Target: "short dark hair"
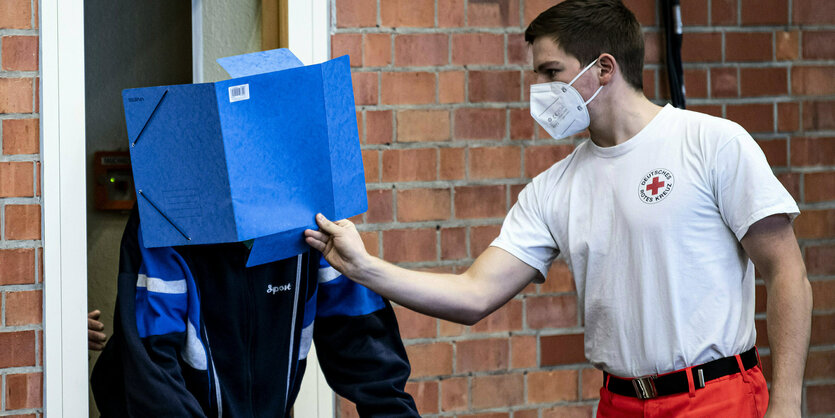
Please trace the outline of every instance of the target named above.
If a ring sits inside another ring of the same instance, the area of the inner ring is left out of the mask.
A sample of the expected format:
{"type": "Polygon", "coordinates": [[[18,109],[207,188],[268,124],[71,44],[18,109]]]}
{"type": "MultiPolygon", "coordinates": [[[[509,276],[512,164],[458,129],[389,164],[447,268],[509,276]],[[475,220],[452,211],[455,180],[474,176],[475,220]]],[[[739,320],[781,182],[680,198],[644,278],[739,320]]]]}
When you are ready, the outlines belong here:
{"type": "Polygon", "coordinates": [[[619,0],[566,0],[543,12],[531,22],[525,32],[525,41],[532,45],[535,39],[544,36],[549,36],[558,43],[564,51],[578,59],[584,67],[603,53],[608,53],[615,57],[628,84],[641,92],[643,77],[644,43],[640,25],[632,12],[619,0]]]}

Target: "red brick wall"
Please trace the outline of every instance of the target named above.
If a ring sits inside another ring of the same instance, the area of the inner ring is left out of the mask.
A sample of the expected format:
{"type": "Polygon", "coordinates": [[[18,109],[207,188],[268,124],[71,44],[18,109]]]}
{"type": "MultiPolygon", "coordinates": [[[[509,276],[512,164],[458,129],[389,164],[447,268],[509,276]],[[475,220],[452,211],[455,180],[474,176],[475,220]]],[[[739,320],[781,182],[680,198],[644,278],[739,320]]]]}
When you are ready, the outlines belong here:
{"type": "Polygon", "coordinates": [[[38,72],[38,34],[37,0],[0,0],[0,145],[0,255],[0,370],[0,415],[13,412],[22,416],[40,416],[42,405],[42,355],[43,351],[42,300],[42,264],[39,133],[38,72]]]}
{"type": "MultiPolygon", "coordinates": [[[[490,243],[519,191],[529,179],[569,153],[579,138],[554,142],[528,116],[527,89],[532,77],[528,52],[522,34],[527,23],[555,1],[537,0],[332,0],[332,56],[351,55],[357,108],[370,201],[370,211],[356,219],[370,253],[412,268],[459,273],[490,243]]],[[[805,412],[811,415],[835,412],[835,231],[835,9],[815,0],[685,0],[681,6],[685,29],[683,55],[689,108],[735,120],[747,128],[760,143],[777,174],[805,211],[795,224],[815,294],[812,345],[806,372],[805,412]]],[[[421,413],[430,416],[529,417],[584,416],[593,412],[602,376],[584,363],[576,291],[565,264],[556,264],[543,285],[531,285],[506,306],[471,328],[422,316],[401,308],[396,309],[414,371],[408,389],[415,397],[421,413]]],[[[644,28],[646,41],[645,94],[660,104],[669,98],[664,72],[662,31],[656,0],[627,0],[644,28]]],[[[763,284],[758,285],[757,319],[763,358],[768,363],[763,284]]],[[[340,416],[357,416],[353,406],[341,399],[340,416]]]]}

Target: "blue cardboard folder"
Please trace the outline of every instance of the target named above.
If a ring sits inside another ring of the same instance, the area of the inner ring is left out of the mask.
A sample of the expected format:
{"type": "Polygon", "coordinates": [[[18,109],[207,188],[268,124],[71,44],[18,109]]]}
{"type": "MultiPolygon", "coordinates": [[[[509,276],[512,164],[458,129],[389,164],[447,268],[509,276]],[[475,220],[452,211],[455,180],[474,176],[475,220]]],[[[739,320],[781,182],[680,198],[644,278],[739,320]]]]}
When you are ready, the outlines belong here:
{"type": "Polygon", "coordinates": [[[123,100],[143,239],[147,247],[225,243],[254,239],[247,265],[257,265],[302,253],[307,249],[302,232],[305,228],[315,228],[314,216],[318,211],[333,220],[350,217],[367,211],[366,194],[348,57],[341,57],[316,65],[304,66],[286,48],[217,60],[235,78],[214,83],[152,87],[123,90],[123,100]]]}

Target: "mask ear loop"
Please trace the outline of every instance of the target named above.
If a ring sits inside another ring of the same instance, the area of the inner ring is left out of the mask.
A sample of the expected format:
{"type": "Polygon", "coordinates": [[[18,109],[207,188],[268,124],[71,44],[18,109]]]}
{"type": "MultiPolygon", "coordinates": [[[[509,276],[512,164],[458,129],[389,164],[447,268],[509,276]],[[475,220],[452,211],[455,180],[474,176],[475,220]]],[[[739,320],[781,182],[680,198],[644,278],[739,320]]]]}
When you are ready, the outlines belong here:
{"type": "Polygon", "coordinates": [[[604,87],[601,85],[597,90],[588,100],[584,102],[584,105],[588,105],[598,94],[602,89],[604,87]]]}
{"type": "Polygon", "coordinates": [[[569,86],[573,85],[574,82],[581,76],[598,61],[599,58],[593,61],[589,64],[568,83],[569,86]]]}
{"type": "MultiPolygon", "coordinates": [[[[589,64],[577,75],[567,84],[570,86],[581,76],[598,61],[599,57],[589,64]]],[[[603,86],[601,85],[597,90],[588,100],[584,102],[584,105],[588,105],[599,93],[602,90],[603,86]]]]}

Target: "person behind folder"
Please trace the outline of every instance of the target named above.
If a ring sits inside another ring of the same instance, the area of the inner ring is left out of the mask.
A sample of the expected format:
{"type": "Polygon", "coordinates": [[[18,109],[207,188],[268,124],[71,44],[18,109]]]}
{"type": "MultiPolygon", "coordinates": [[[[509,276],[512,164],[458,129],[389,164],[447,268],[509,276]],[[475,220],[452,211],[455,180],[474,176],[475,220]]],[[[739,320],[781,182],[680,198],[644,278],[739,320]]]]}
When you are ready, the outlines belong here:
{"type": "Polygon", "coordinates": [[[743,128],[728,120],[651,103],[641,92],[644,49],[641,29],[633,14],[618,0],[566,0],[540,14],[525,31],[525,39],[532,47],[537,84],[531,86],[531,115],[556,140],[588,130],[591,138],[527,184],[505,219],[500,234],[463,274],[438,274],[402,269],[366,253],[353,223],[343,219],[334,223],[318,215],[319,231],[306,230],[307,242],[343,274],[397,303],[423,313],[465,324],[474,324],[498,308],[532,282],[542,282],[554,258],[562,255],[572,270],[584,314],[586,358],[604,373],[597,416],[640,417],[648,410],[659,416],[799,417],[803,373],[810,332],[811,290],[790,221],[800,213],[794,201],[773,175],[762,151],[743,128]],[[770,399],[754,345],[754,266],[765,280],[768,297],[767,314],[773,373],[770,399]]]}
{"type": "MultiPolygon", "coordinates": [[[[138,211],[134,207],[121,241],[118,287],[113,333],[93,369],[91,385],[101,417],[279,417],[288,416],[299,390],[309,348],[315,340],[318,360],[329,385],[341,396],[355,403],[361,417],[419,417],[413,398],[404,389],[411,370],[391,305],[377,294],[345,278],[327,264],[316,250],[291,258],[249,268],[245,265],[250,248],[245,242],[178,247],[144,248],[138,211]],[[299,305],[294,319],[285,314],[294,303],[299,305]],[[307,283],[304,292],[296,283],[307,283]],[[291,362],[287,374],[280,373],[287,365],[291,362]]],[[[96,310],[88,316],[88,342],[91,349],[98,349],[105,340],[96,310]]]]}

